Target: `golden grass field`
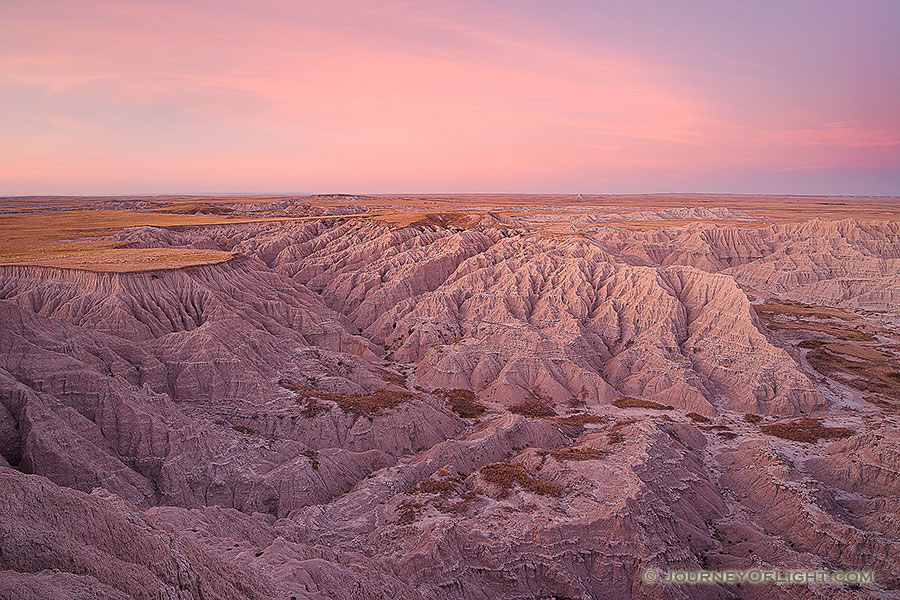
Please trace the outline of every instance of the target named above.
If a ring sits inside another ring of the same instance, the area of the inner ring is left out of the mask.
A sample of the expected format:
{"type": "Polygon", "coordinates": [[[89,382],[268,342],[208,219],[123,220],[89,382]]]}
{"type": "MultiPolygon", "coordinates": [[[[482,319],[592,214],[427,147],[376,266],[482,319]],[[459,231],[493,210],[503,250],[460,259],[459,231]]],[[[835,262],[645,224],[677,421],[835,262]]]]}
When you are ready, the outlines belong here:
{"type": "Polygon", "coordinates": [[[283,218],[237,218],[219,215],[174,213],[155,210],[79,210],[0,215],[0,264],[34,265],[116,272],[162,269],[221,262],[232,257],[232,253],[212,250],[158,248],[154,249],[116,248],[116,242],[94,239],[88,239],[109,236],[129,227],[144,226],[170,227],[175,226],[195,226],[262,221],[291,220],[283,218]]]}

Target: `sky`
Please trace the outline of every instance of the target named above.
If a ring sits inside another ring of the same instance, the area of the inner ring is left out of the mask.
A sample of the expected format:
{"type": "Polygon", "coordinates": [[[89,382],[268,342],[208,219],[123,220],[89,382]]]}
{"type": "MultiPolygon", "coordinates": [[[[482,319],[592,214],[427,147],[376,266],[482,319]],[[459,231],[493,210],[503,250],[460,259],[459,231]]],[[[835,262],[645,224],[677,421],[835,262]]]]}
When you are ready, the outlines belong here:
{"type": "Polygon", "coordinates": [[[594,193],[700,192],[900,195],[900,0],[452,0],[208,0],[0,0],[0,195],[208,193],[459,193],[471,192],[594,193]]]}

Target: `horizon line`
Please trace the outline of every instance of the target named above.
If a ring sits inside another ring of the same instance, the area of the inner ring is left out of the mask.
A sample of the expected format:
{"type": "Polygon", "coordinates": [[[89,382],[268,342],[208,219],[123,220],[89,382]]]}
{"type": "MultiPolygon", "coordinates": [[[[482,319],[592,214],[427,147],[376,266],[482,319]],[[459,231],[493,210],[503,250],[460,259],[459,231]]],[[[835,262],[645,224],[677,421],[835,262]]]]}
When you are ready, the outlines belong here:
{"type": "Polygon", "coordinates": [[[179,197],[199,198],[218,197],[254,197],[258,198],[291,196],[306,197],[350,196],[375,197],[424,197],[447,196],[456,197],[479,196],[550,196],[555,197],[572,196],[595,197],[618,196],[674,196],[679,195],[702,196],[750,196],[773,197],[810,198],[900,198],[900,194],[820,193],[748,192],[702,192],[680,191],[654,192],[482,192],[475,191],[465,192],[305,192],[287,191],[285,192],[193,192],[127,193],[69,194],[30,194],[0,195],[0,199],[24,199],[77,198],[156,198],[179,197]]]}

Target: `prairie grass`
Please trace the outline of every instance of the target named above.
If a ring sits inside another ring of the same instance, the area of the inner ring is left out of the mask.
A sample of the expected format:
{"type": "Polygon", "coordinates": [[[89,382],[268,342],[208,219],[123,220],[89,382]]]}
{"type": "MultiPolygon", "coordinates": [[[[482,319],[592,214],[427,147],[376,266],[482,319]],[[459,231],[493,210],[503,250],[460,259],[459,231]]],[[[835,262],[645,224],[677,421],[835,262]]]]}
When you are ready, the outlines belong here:
{"type": "Polygon", "coordinates": [[[288,380],[282,379],[278,383],[286,389],[296,392],[299,399],[306,402],[302,415],[312,417],[329,409],[318,403],[322,400],[334,402],[343,412],[357,416],[366,416],[371,417],[380,415],[386,410],[395,408],[404,402],[417,398],[416,394],[406,391],[381,389],[370,393],[360,394],[350,394],[320,391],[310,386],[299,385],[288,380]]]}
{"type": "Polygon", "coordinates": [[[655,410],[673,410],[674,407],[669,405],[663,405],[653,401],[637,398],[622,396],[613,402],[613,405],[619,408],[643,408],[655,410]]]}
{"type": "Polygon", "coordinates": [[[784,439],[807,443],[814,443],[822,439],[839,439],[851,437],[856,433],[853,429],[838,427],[829,427],[822,425],[821,419],[811,418],[803,418],[784,423],[776,423],[759,427],[763,433],[784,439]]]}
{"type": "Polygon", "coordinates": [[[608,454],[608,451],[586,446],[579,447],[571,447],[550,451],[543,451],[539,453],[543,456],[550,456],[559,460],[566,461],[581,461],[596,460],[602,458],[608,454]]]}
{"type": "Polygon", "coordinates": [[[439,390],[435,393],[445,399],[451,409],[459,416],[465,418],[477,418],[486,412],[486,408],[481,404],[476,401],[474,391],[463,389],[452,389],[448,390],[439,390]]]}
{"type": "Polygon", "coordinates": [[[535,494],[552,496],[561,494],[563,486],[545,483],[531,476],[522,465],[509,462],[496,462],[481,467],[480,472],[483,478],[488,482],[500,488],[502,497],[508,495],[509,491],[516,485],[535,494]]]}

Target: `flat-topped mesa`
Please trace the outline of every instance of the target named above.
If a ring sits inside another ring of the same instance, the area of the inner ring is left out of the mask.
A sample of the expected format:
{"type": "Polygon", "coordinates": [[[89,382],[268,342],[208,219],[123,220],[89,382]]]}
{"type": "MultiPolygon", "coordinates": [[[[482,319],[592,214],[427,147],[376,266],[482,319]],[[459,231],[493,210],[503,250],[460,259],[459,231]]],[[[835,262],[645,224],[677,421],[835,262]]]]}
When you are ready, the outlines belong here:
{"type": "Polygon", "coordinates": [[[235,257],[234,253],[211,249],[178,249],[151,247],[144,249],[120,248],[107,248],[105,243],[101,248],[71,252],[59,252],[55,256],[43,258],[16,258],[3,264],[10,265],[31,265],[97,272],[143,272],[176,269],[200,265],[209,265],[225,262],[235,257]]]}
{"type": "Polygon", "coordinates": [[[36,266],[0,266],[0,297],[42,316],[65,320],[79,326],[104,331],[118,336],[137,339],[147,336],[157,337],[178,331],[188,331],[201,326],[214,311],[223,304],[224,296],[219,291],[235,292],[240,282],[258,276],[248,263],[256,261],[245,258],[235,258],[219,264],[136,272],[101,272],[86,270],[36,266]]]}
{"type": "Polygon", "coordinates": [[[157,338],[174,332],[194,330],[206,324],[211,329],[227,323],[238,328],[279,329],[287,336],[300,336],[325,349],[344,347],[364,354],[368,345],[365,341],[346,332],[339,316],[324,306],[315,294],[281,275],[266,269],[253,257],[238,257],[220,264],[130,273],[101,273],[81,270],[44,267],[0,266],[0,299],[12,302],[41,316],[62,319],[73,324],[136,340],[149,336],[157,338]]]}
{"type": "Polygon", "coordinates": [[[84,290],[92,290],[100,294],[112,294],[130,286],[129,282],[153,281],[154,287],[163,288],[173,284],[172,276],[177,277],[179,272],[201,269],[205,267],[217,267],[227,262],[237,267],[244,258],[228,253],[228,259],[205,265],[189,265],[174,267],[128,270],[112,270],[88,269],[50,265],[6,264],[0,265],[0,281],[7,285],[16,280],[38,286],[42,284],[55,285],[76,285],[84,290]]]}

